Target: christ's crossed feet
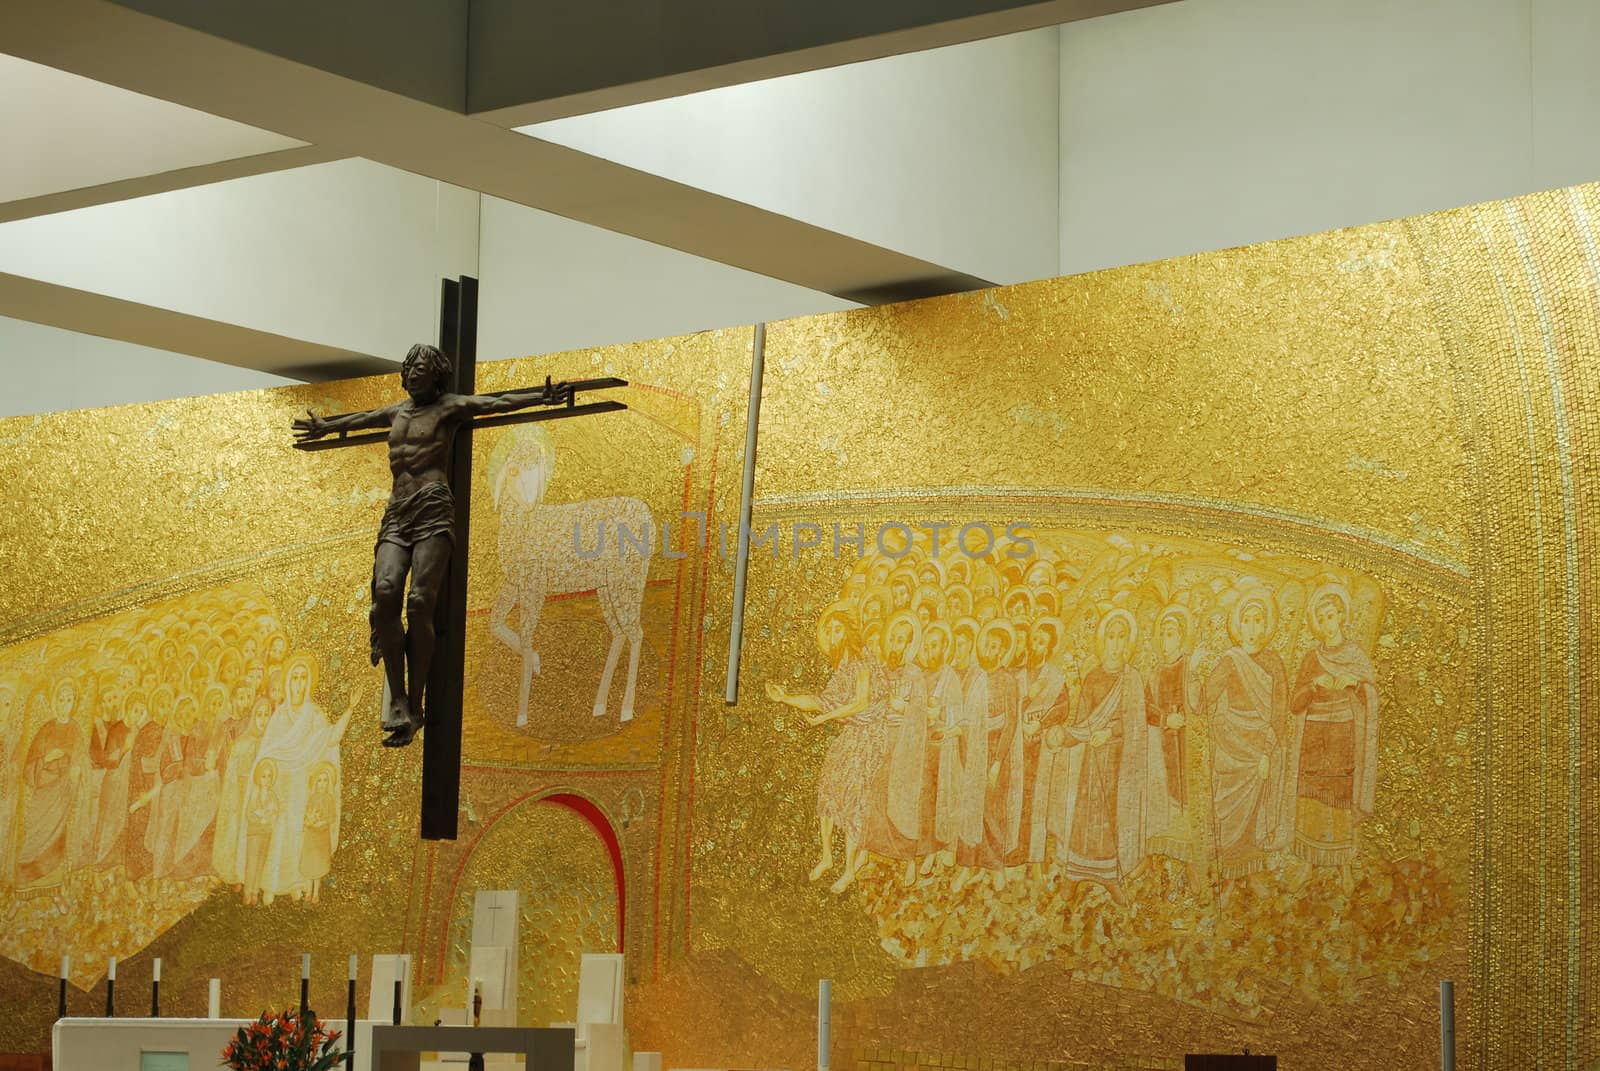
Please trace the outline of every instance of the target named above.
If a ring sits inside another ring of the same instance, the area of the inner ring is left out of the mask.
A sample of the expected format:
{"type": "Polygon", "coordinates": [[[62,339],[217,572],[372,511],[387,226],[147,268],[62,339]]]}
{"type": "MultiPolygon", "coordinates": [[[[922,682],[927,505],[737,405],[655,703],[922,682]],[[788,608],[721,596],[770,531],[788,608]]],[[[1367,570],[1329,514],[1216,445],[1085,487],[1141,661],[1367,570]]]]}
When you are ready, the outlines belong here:
{"type": "Polygon", "coordinates": [[[409,704],[404,696],[392,697],[386,707],[380,730],[387,734],[382,742],[384,747],[402,747],[408,745],[424,725],[424,718],[412,712],[409,704]]]}

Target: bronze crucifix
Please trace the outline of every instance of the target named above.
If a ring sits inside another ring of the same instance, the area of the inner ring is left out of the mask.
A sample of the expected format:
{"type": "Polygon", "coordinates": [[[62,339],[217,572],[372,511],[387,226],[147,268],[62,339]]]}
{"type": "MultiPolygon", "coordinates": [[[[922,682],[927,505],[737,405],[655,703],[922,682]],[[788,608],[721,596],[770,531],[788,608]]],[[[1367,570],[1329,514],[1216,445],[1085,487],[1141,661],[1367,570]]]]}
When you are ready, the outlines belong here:
{"type": "Polygon", "coordinates": [[[381,720],[385,747],[406,746],[426,722],[427,689],[434,657],[436,611],[452,557],[466,533],[458,533],[457,512],[450,476],[453,450],[470,450],[470,431],[475,427],[625,409],[622,403],[607,401],[575,405],[577,391],[627,385],[616,378],[556,383],[490,394],[449,393],[454,369],[448,357],[437,347],[419,343],[408,351],[400,371],[408,398],[378,409],[322,417],[310,412],[293,422],[298,448],[311,449],[387,440],[393,488],[376,538],[369,618],[371,663],[383,663],[389,697],[381,720]],[[387,433],[347,437],[350,431],[385,427],[387,433]],[[536,407],[554,407],[550,412],[504,416],[536,407]],[[318,443],[332,433],[340,438],[318,443]]]}

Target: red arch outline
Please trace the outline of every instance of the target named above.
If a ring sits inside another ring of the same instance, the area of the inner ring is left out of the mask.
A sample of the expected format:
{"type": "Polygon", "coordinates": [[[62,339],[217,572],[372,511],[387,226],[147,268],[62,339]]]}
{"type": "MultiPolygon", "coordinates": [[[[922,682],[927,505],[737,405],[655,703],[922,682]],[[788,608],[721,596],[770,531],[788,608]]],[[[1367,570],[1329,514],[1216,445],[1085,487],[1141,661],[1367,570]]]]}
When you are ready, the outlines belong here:
{"type": "Polygon", "coordinates": [[[584,818],[599,837],[606,848],[612,865],[617,901],[618,926],[617,931],[617,952],[625,951],[627,888],[621,846],[616,833],[607,816],[594,802],[585,797],[570,793],[559,792],[540,798],[534,802],[548,802],[568,807],[584,818]]]}
{"type": "MultiPolygon", "coordinates": [[[[608,817],[595,802],[574,792],[537,790],[525,794],[506,804],[481,827],[457,865],[444,903],[454,905],[462,876],[470,859],[483,839],[502,818],[524,803],[549,803],[567,808],[581,817],[600,838],[611,861],[617,901],[618,922],[616,952],[625,952],[627,889],[620,842],[608,817]]],[[[437,968],[439,981],[443,978],[449,927],[447,923],[442,930],[437,968]]]]}

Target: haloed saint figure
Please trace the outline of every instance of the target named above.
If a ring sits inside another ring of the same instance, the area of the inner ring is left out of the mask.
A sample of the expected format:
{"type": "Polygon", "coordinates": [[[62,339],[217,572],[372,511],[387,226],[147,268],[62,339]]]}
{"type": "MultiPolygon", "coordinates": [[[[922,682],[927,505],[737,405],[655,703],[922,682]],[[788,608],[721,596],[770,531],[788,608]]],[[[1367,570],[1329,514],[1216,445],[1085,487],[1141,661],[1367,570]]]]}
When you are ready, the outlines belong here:
{"type": "Polygon", "coordinates": [[[372,662],[383,662],[390,697],[383,714],[384,746],[408,745],[424,722],[423,698],[435,647],[435,612],[453,549],[455,506],[448,478],[455,432],[475,415],[509,412],[540,405],[565,404],[572,390],[566,382],[488,396],[446,393],[454,371],[449,360],[438,348],[420,343],[407,352],[400,374],[409,398],[381,409],[323,417],[310,413],[292,424],[301,442],[356,429],[389,427],[388,445],[393,484],[376,542],[370,617],[372,662]]]}

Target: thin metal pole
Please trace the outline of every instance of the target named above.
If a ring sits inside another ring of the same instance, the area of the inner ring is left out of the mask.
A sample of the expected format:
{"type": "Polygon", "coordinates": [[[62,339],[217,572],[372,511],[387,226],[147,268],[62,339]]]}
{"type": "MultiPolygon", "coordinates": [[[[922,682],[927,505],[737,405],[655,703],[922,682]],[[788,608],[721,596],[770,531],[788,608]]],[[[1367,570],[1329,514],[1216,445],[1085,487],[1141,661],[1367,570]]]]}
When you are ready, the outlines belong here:
{"type": "Polygon", "coordinates": [[[1441,1063],[1442,1071],[1455,1071],[1456,1063],[1456,1052],[1454,994],[1453,981],[1445,980],[1440,982],[1441,1048],[1441,1063]]]}
{"type": "Polygon", "coordinates": [[[752,509],[765,342],[765,323],[757,323],[755,327],[749,393],[746,442],[743,471],[728,660],[725,701],[729,706],[737,703],[752,509]]]}
{"type": "Polygon", "coordinates": [[[830,1071],[831,1065],[831,979],[820,979],[819,983],[818,1004],[818,1046],[817,1065],[818,1071],[830,1071]]]}

